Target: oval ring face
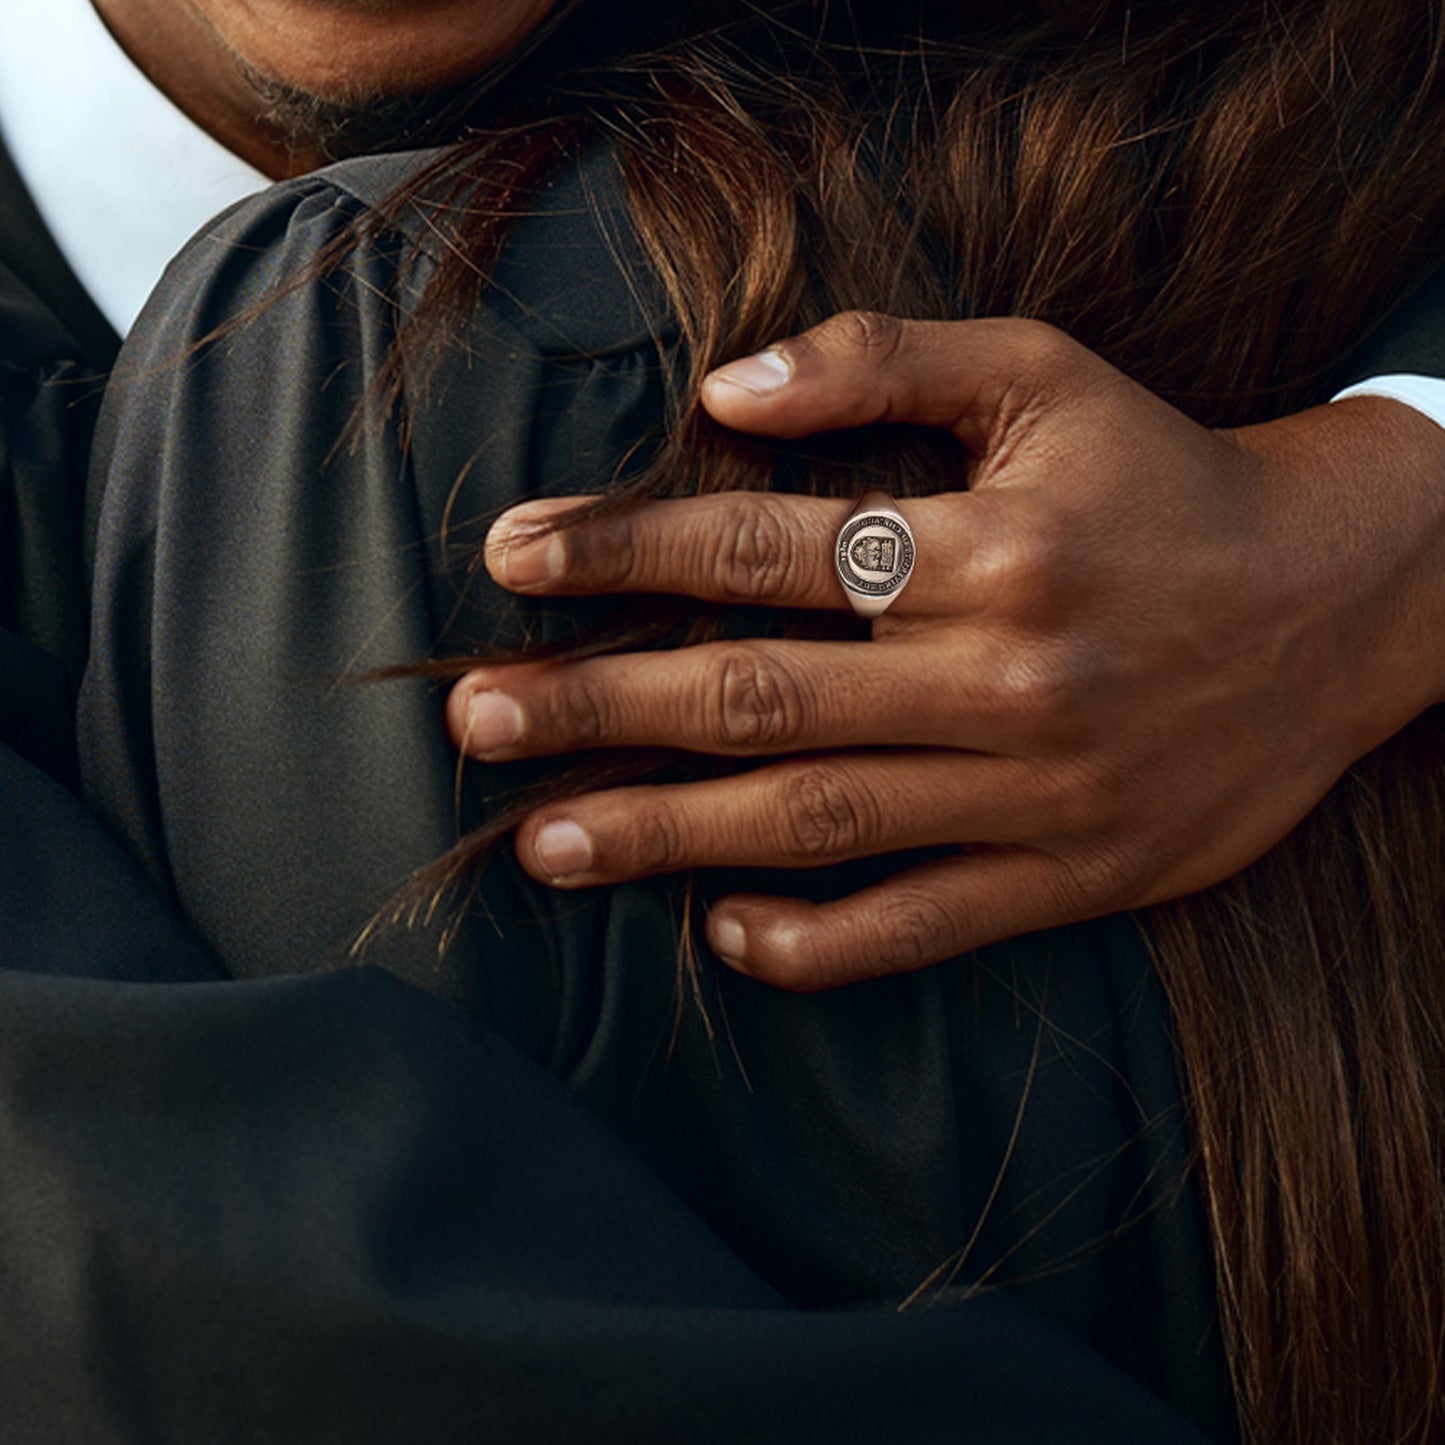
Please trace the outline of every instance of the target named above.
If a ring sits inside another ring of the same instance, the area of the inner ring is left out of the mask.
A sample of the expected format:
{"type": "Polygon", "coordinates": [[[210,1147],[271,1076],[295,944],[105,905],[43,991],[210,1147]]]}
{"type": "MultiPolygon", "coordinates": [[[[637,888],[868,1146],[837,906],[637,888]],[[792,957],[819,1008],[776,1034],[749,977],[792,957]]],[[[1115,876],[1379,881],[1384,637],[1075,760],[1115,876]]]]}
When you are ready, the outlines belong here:
{"type": "Polygon", "coordinates": [[[835,563],[839,579],[855,608],[866,615],[876,615],[886,608],[907,582],[913,568],[915,552],[913,536],[906,522],[898,514],[870,509],[851,516],[839,531],[835,552],[835,563]]]}

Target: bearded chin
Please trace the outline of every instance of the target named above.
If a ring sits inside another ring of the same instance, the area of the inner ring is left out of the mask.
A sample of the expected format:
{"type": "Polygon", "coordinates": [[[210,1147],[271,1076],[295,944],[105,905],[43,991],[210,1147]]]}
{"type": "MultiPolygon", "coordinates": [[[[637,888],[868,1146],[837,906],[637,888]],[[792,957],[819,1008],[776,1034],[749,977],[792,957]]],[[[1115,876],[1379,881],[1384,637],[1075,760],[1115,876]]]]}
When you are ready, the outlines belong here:
{"type": "Polygon", "coordinates": [[[333,161],[370,153],[436,144],[455,136],[484,85],[479,78],[416,95],[396,95],[362,92],[338,98],[318,96],[265,74],[242,62],[246,80],[262,104],[262,121],[291,153],[333,161]]]}

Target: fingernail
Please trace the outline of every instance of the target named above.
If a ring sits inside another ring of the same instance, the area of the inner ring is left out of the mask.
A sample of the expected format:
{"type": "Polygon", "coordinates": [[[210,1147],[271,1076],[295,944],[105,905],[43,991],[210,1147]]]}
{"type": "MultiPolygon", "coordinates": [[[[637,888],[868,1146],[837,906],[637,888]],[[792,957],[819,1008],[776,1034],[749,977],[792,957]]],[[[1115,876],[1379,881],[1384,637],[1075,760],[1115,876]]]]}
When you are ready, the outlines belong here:
{"type": "Polygon", "coordinates": [[[565,566],[565,549],[560,535],[553,534],[529,541],[519,541],[509,544],[504,536],[501,540],[500,579],[506,586],[516,588],[542,585],[560,576],[565,566]]]}
{"type": "Polygon", "coordinates": [[[539,861],[554,883],[559,882],[589,869],[593,861],[593,848],[591,838],[582,827],[569,819],[545,823],[538,831],[534,840],[534,850],[539,861]]]}
{"type": "Polygon", "coordinates": [[[783,387],[792,378],[792,367],[781,351],[772,348],[730,363],[711,373],[708,380],[736,386],[760,397],[772,395],[783,387]]]}
{"type": "Polygon", "coordinates": [[[468,752],[489,753],[516,743],[523,733],[525,721],[521,707],[514,699],[499,691],[486,691],[474,695],[468,704],[467,712],[466,747],[468,752]]]}
{"type": "Polygon", "coordinates": [[[746,930],[736,918],[714,916],[709,919],[708,932],[713,949],[722,961],[734,967],[740,967],[745,960],[747,939],[746,930]]]}

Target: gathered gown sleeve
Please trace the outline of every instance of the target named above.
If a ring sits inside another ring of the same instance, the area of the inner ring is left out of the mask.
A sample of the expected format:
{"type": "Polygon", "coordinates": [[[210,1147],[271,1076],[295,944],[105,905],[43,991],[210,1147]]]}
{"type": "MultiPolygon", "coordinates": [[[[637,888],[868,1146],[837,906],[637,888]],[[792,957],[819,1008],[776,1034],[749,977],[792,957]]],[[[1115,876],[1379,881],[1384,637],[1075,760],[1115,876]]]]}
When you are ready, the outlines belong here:
{"type": "MultiPolygon", "coordinates": [[[[660,412],[660,376],[643,319],[592,317],[611,344],[579,358],[589,339],[479,306],[462,337],[388,406],[377,399],[406,302],[431,272],[425,252],[401,275],[414,238],[389,231],[359,239],[336,270],[315,273],[395,172],[379,162],[361,171],[365,194],[310,180],[238,212],[179,259],[124,353],[100,426],[93,658],[83,691],[80,728],[87,797],[237,976],[264,976],[297,953],[332,967],[352,962],[353,946],[413,873],[441,855],[477,817],[477,789],[458,787],[457,760],[442,731],[442,691],[423,680],[373,681],[372,672],[427,659],[446,632],[495,641],[511,626],[506,598],[473,563],[483,523],[540,485],[599,488],[660,412]]],[[[487,909],[514,926],[438,948],[451,914],[427,930],[375,930],[364,957],[471,1009],[541,1055],[567,985],[547,963],[559,955],[551,923],[509,857],[498,856],[487,872],[487,909]]]]}
{"type": "Polygon", "coordinates": [[[376,910],[408,877],[455,841],[454,762],[442,736],[439,695],[424,682],[363,682],[372,669],[424,659],[433,647],[427,532],[397,414],[370,409],[382,363],[395,338],[396,269],[403,241],[391,235],[362,244],[332,276],[307,278],[323,253],[365,209],[352,195],[312,183],[282,202],[250,208],[181,258],[146,315],[113,383],[97,446],[106,461],[97,557],[94,659],[84,689],[81,726],[87,795],[236,975],[261,977],[296,955],[339,965],[376,910]]]}

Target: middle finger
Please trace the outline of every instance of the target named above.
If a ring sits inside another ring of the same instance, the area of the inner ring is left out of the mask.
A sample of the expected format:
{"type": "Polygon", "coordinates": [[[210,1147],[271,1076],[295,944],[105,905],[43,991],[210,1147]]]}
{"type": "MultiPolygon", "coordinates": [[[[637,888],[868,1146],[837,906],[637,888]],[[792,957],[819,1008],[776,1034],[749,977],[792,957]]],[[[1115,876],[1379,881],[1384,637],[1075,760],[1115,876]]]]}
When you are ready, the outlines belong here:
{"type": "Polygon", "coordinates": [[[760,756],[792,750],[887,745],[932,746],[1005,753],[1020,742],[1016,703],[1028,681],[1028,651],[978,632],[952,638],[941,656],[936,633],[894,636],[886,643],[756,639],[703,644],[670,652],[633,653],[568,662],[523,663],[478,669],[457,683],[447,703],[448,729],[458,748],[475,759],[498,761],[602,747],[668,747],[726,756],[760,756]]]}

